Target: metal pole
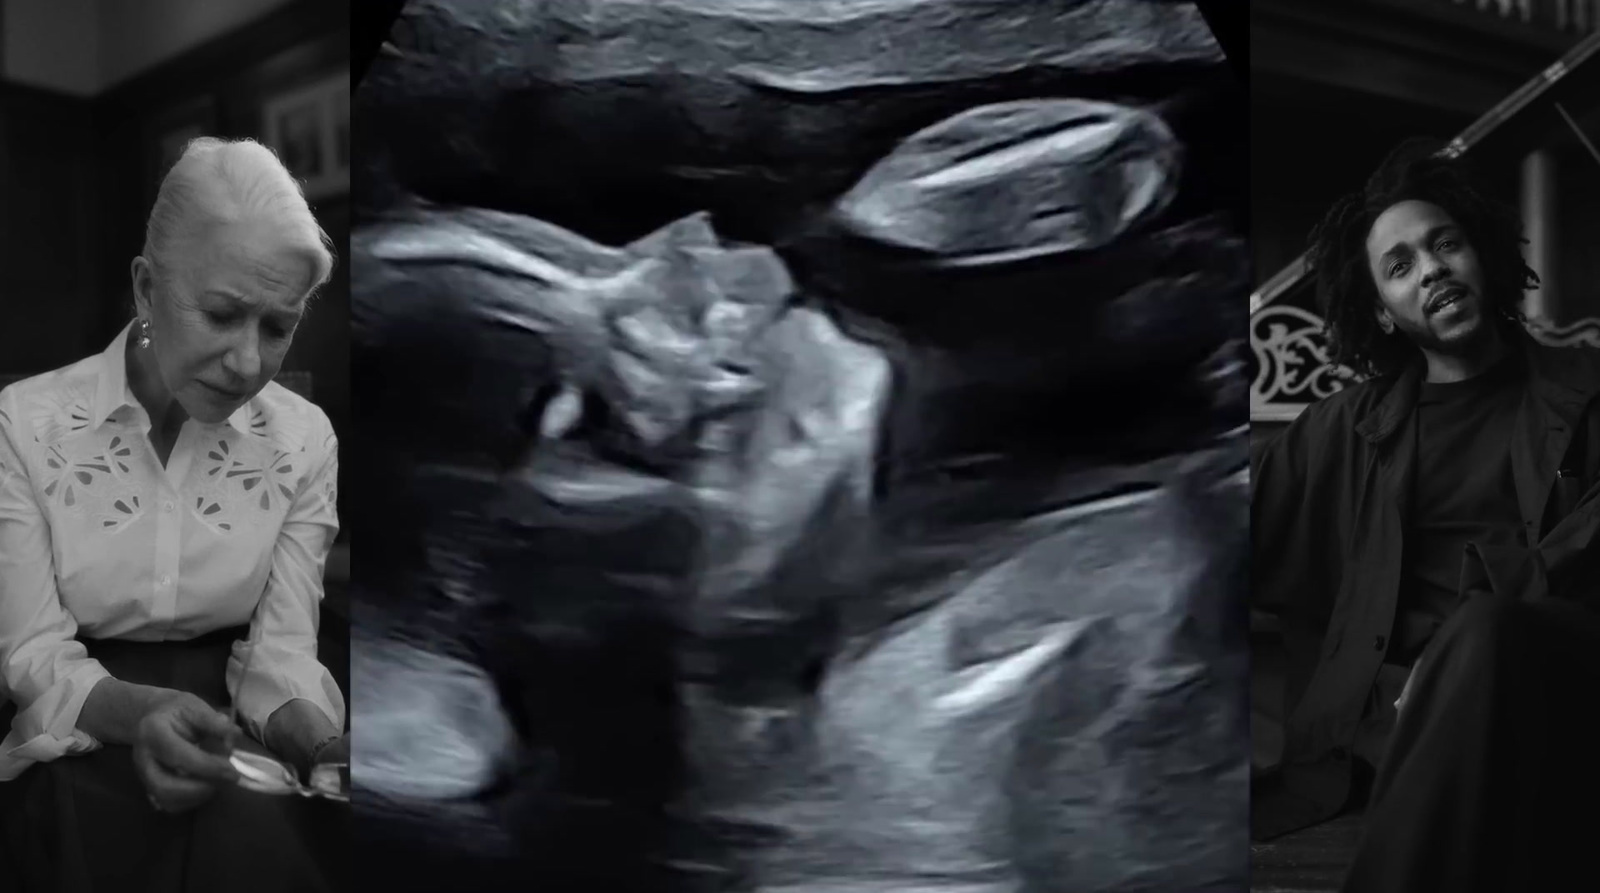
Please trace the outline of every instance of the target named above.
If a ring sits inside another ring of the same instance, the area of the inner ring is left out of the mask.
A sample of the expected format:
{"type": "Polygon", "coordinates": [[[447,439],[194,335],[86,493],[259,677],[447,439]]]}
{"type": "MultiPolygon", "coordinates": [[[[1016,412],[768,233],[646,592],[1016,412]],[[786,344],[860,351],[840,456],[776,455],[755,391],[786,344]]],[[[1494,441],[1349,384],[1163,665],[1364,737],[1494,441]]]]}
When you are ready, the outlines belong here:
{"type": "Polygon", "coordinates": [[[1529,265],[1540,278],[1541,286],[1526,295],[1524,313],[1531,319],[1554,325],[1562,318],[1556,266],[1557,222],[1555,157],[1547,150],[1538,150],[1524,157],[1522,167],[1522,214],[1526,237],[1529,241],[1527,257],[1529,265]]]}

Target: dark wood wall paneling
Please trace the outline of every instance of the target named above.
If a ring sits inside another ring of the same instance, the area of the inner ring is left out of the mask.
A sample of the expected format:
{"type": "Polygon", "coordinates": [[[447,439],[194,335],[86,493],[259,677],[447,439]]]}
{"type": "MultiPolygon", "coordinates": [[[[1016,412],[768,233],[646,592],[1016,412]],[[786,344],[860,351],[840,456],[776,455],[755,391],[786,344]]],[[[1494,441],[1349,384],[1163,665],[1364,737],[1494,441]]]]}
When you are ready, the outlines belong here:
{"type": "Polygon", "coordinates": [[[94,303],[98,212],[96,204],[96,138],[92,105],[88,101],[25,86],[0,83],[0,311],[0,371],[41,371],[89,353],[98,337],[94,303]]]}

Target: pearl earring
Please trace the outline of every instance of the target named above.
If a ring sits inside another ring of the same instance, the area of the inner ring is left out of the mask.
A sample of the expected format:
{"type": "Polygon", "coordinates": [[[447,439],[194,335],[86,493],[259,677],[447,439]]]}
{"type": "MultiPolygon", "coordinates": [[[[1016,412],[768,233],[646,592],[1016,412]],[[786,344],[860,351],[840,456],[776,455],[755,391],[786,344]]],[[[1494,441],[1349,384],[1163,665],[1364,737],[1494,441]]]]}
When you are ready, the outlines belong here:
{"type": "Polygon", "coordinates": [[[148,320],[141,318],[139,322],[141,329],[137,342],[138,348],[147,348],[151,345],[150,328],[150,324],[148,320]]]}

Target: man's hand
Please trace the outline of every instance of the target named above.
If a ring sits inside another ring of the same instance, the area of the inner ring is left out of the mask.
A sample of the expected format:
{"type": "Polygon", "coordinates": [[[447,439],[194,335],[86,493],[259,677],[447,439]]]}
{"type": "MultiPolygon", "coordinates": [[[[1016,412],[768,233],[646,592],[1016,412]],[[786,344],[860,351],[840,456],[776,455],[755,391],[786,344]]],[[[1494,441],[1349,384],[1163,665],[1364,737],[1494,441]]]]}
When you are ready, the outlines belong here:
{"type": "Polygon", "coordinates": [[[134,766],[155,808],[164,812],[183,812],[197,807],[210,798],[218,786],[237,783],[237,773],[227,758],[240,731],[223,715],[193,695],[184,693],[161,701],[147,712],[139,721],[132,746],[134,766]]]}

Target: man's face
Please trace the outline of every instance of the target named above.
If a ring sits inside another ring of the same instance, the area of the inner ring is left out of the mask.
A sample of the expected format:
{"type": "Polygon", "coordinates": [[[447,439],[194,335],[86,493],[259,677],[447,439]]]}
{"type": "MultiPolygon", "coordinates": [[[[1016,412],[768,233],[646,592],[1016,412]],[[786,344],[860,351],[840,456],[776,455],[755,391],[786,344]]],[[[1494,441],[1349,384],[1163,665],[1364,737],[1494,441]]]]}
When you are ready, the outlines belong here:
{"type": "Polygon", "coordinates": [[[1380,302],[1376,310],[1380,324],[1388,331],[1398,329],[1425,352],[1451,354],[1468,351],[1491,333],[1482,272],[1478,256],[1450,215],[1438,206],[1422,201],[1404,201],[1387,208],[1374,222],[1366,241],[1367,257],[1380,302]]]}
{"type": "Polygon", "coordinates": [[[151,307],[153,349],[165,384],[190,417],[209,423],[222,422],[277,375],[303,312],[312,274],[312,262],[287,235],[284,227],[271,220],[248,220],[214,227],[191,243],[172,278],[151,307]]]}

